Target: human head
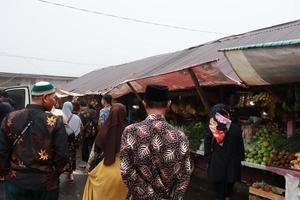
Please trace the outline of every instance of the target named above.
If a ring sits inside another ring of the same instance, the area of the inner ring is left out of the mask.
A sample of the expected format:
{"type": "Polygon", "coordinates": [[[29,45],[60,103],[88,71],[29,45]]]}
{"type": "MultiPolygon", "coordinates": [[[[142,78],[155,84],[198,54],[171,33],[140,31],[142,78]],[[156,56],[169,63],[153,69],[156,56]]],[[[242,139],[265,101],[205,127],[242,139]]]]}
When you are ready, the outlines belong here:
{"type": "Polygon", "coordinates": [[[231,116],[230,112],[231,110],[229,106],[222,104],[216,104],[216,105],[212,107],[210,114],[209,112],[209,116],[212,120],[213,118],[216,123],[217,121],[217,127],[215,127],[219,130],[226,130],[229,128],[228,125],[230,126],[231,120],[231,116]]]}
{"type": "Polygon", "coordinates": [[[72,101],[73,107],[73,112],[76,113],[80,111],[80,105],[78,101],[74,101],[73,103],[72,101]]]}
{"type": "Polygon", "coordinates": [[[32,95],[33,103],[36,104],[43,106],[46,111],[51,111],[54,106],[56,103],[56,99],[55,88],[52,83],[41,81],[43,82],[38,82],[33,85],[31,93],[32,95]]]}
{"type": "Polygon", "coordinates": [[[109,106],[110,105],[111,107],[112,103],[112,96],[108,94],[107,94],[103,95],[103,96],[101,100],[101,104],[105,107],[105,106],[109,106]]]}
{"type": "Polygon", "coordinates": [[[0,101],[1,101],[8,97],[8,95],[6,91],[4,90],[0,90],[0,101]]]}
{"type": "Polygon", "coordinates": [[[72,103],[68,101],[64,103],[62,108],[63,116],[64,116],[67,121],[72,114],[73,108],[73,107],[72,103]]]}
{"type": "Polygon", "coordinates": [[[114,163],[115,161],[116,154],[120,152],[121,140],[122,134],[125,128],[128,124],[127,125],[126,114],[126,110],[125,106],[119,103],[115,103],[117,104],[112,105],[107,119],[104,125],[104,126],[101,127],[99,132],[96,137],[95,142],[95,147],[99,147],[102,149],[104,158],[104,165],[108,166],[114,163]]]}
{"type": "Polygon", "coordinates": [[[169,90],[167,86],[159,85],[148,85],[146,88],[144,101],[143,102],[145,108],[148,114],[153,111],[156,112],[162,112],[162,114],[166,114],[165,113],[169,107],[170,107],[171,103],[169,96],[169,90]]]}
{"type": "Polygon", "coordinates": [[[86,107],[87,105],[86,101],[84,99],[80,99],[79,102],[80,107],[86,107]]]}

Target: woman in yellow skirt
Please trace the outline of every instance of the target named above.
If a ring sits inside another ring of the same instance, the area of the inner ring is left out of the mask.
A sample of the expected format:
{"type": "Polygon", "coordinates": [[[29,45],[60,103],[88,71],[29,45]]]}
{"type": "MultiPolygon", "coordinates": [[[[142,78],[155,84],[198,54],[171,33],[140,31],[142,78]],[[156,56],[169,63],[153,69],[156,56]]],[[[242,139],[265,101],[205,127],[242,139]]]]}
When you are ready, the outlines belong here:
{"type": "Polygon", "coordinates": [[[126,185],[123,183],[120,170],[120,155],[119,157],[121,138],[123,131],[127,125],[126,118],[126,110],[124,105],[120,104],[114,104],[111,108],[109,115],[104,125],[100,130],[96,138],[95,143],[95,147],[94,151],[101,152],[103,153],[103,159],[93,170],[89,172],[83,195],[83,200],[126,200],[127,190],[126,185]]]}

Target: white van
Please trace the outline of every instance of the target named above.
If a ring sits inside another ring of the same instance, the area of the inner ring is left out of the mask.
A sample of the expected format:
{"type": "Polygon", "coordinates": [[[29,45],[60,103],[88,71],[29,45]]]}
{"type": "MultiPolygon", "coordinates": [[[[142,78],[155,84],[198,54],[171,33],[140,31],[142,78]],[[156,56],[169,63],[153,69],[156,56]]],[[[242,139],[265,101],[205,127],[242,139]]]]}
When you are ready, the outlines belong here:
{"type": "Polygon", "coordinates": [[[11,86],[13,87],[9,87],[5,88],[5,90],[8,94],[9,97],[13,100],[14,100],[15,104],[14,109],[17,110],[25,108],[27,104],[30,104],[32,99],[31,98],[31,90],[30,86],[11,86]]]}

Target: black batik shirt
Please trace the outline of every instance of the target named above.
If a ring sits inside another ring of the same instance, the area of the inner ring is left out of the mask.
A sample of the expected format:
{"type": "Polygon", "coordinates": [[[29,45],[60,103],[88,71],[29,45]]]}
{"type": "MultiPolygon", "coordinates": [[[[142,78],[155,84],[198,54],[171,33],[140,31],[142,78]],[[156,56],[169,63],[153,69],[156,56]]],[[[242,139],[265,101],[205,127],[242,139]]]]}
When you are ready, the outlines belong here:
{"type": "Polygon", "coordinates": [[[132,200],[138,200],[142,199],[153,200],[182,200],[187,189],[189,183],[191,171],[190,157],[189,155],[187,138],[183,133],[167,123],[164,117],[160,115],[150,115],[143,122],[131,125],[126,128],[122,136],[121,153],[121,173],[124,181],[128,188],[128,192],[127,199],[132,200]]]}
{"type": "Polygon", "coordinates": [[[67,139],[67,135],[61,118],[57,117],[50,113],[44,111],[43,107],[38,105],[28,105],[25,109],[17,111],[11,113],[3,120],[0,132],[0,176],[5,175],[7,180],[25,189],[38,190],[50,190],[58,188],[58,178],[68,160],[67,139]],[[13,144],[24,129],[30,122],[32,122],[22,138],[20,138],[13,148],[13,144]]]}

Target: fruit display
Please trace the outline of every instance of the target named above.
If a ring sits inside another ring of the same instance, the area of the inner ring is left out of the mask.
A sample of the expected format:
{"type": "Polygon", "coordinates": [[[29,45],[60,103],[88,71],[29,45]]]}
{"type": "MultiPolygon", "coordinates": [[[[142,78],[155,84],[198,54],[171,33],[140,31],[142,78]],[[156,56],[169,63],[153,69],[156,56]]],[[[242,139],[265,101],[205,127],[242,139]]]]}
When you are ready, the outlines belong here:
{"type": "Polygon", "coordinates": [[[264,109],[261,111],[264,111],[269,114],[267,115],[272,118],[275,117],[276,103],[276,99],[271,93],[267,92],[261,92],[257,94],[253,95],[254,94],[247,92],[245,92],[240,94],[239,102],[237,103],[235,107],[239,108],[255,106],[262,108],[264,109]]]}
{"type": "Polygon", "coordinates": [[[264,165],[268,162],[271,157],[272,154],[278,146],[280,146],[283,141],[285,140],[285,136],[279,130],[276,125],[272,124],[262,126],[256,131],[256,135],[251,138],[244,141],[245,148],[246,160],[248,162],[264,165]]]}
{"type": "Polygon", "coordinates": [[[294,156],[295,157],[294,160],[290,161],[290,165],[291,169],[300,170],[300,153],[295,153],[294,156]]]}
{"type": "MultiPolygon", "coordinates": [[[[271,166],[283,168],[290,168],[291,166],[290,162],[296,159],[295,153],[283,150],[284,151],[274,151],[271,158],[268,162],[268,165],[271,166]]],[[[300,169],[300,166],[299,167],[300,169]]]]}
{"type": "Polygon", "coordinates": [[[285,190],[268,184],[263,181],[259,182],[256,182],[252,184],[249,190],[249,200],[264,200],[269,199],[284,200],[284,194],[285,190]]]}
{"type": "Polygon", "coordinates": [[[258,94],[253,96],[253,98],[252,98],[254,103],[257,104],[262,107],[266,107],[268,108],[268,112],[271,117],[274,117],[275,115],[276,104],[276,100],[274,96],[271,94],[267,92],[262,92],[258,94]]]}
{"type": "Polygon", "coordinates": [[[182,103],[181,103],[178,105],[174,103],[171,106],[171,110],[175,113],[181,115],[188,114],[197,115],[198,113],[197,114],[197,109],[195,108],[196,107],[190,104],[186,104],[186,105],[182,103]]]}
{"type": "Polygon", "coordinates": [[[251,105],[250,103],[252,100],[252,94],[247,92],[242,92],[240,96],[239,101],[236,106],[237,108],[241,108],[246,106],[250,106],[251,105]]]}
{"type": "Polygon", "coordinates": [[[300,135],[299,131],[289,138],[285,140],[278,146],[276,151],[274,151],[270,160],[268,163],[268,165],[277,167],[294,169],[295,170],[300,170],[300,143],[300,135]],[[297,152],[299,153],[294,153],[297,152]]]}
{"type": "Polygon", "coordinates": [[[250,125],[244,125],[243,124],[242,129],[243,133],[242,131],[243,138],[249,138],[253,137],[254,132],[253,131],[253,127],[250,125]]]}
{"type": "Polygon", "coordinates": [[[272,191],[272,187],[273,186],[269,185],[263,181],[261,182],[256,182],[252,184],[252,187],[256,189],[262,189],[263,191],[270,192],[272,191]]]}
{"type": "Polygon", "coordinates": [[[258,103],[262,105],[263,106],[267,106],[273,104],[275,104],[275,99],[273,95],[267,92],[262,92],[260,93],[259,93],[253,96],[253,98],[252,98],[255,103],[258,103]]]}
{"type": "Polygon", "coordinates": [[[282,143],[278,148],[280,150],[284,150],[294,152],[300,152],[300,131],[297,131],[297,132],[282,143]]]}
{"type": "Polygon", "coordinates": [[[199,122],[200,123],[192,124],[184,128],[184,132],[186,135],[188,139],[189,143],[189,148],[194,151],[196,151],[199,147],[201,143],[201,139],[205,138],[204,137],[205,131],[205,125],[203,123],[199,122]]]}

